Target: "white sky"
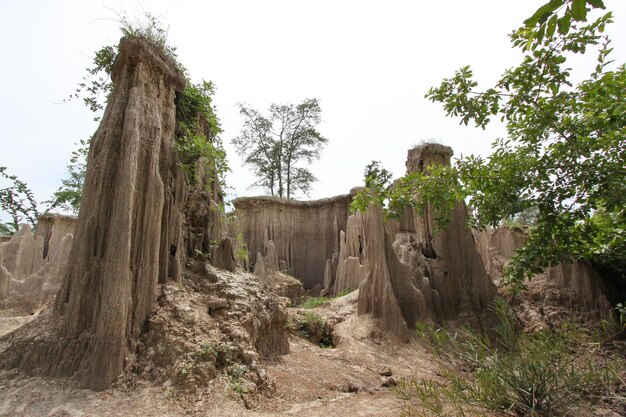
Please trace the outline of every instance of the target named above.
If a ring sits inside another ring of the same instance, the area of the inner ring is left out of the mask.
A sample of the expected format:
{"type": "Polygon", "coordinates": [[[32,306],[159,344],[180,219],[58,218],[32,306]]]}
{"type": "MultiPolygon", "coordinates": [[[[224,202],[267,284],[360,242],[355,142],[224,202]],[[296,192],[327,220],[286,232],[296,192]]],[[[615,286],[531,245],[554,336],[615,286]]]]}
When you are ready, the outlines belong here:
{"type": "MultiPolygon", "coordinates": [[[[40,201],[47,200],[65,175],[70,153],[79,139],[89,137],[96,129],[92,114],[80,101],[61,103],[82,79],[95,51],[105,44],[116,44],[121,36],[115,10],[131,17],[148,11],[162,20],[169,33],[169,39],[194,81],[211,80],[217,85],[215,101],[232,170],[227,179],[237,196],[261,194],[261,190],[246,189],[254,180],[248,170],[242,166],[228,141],[239,133],[242,123],[235,104],[243,101],[264,112],[271,103],[297,103],[306,98],[320,98],[323,122],[318,129],[330,140],[321,159],[310,167],[318,178],[310,197],[319,198],[342,194],[362,182],[362,170],[371,160],[378,160],[397,177],[403,173],[407,149],[424,139],[435,139],[454,148],[455,154],[488,153],[492,140],[504,133],[500,127],[485,131],[459,125],[458,120],[446,118],[441,106],[423,98],[427,90],[462,66],[471,65],[481,85],[489,87],[505,69],[516,64],[522,55],[511,48],[507,35],[547,0],[339,1],[311,1],[237,0],[223,1],[3,0],[0,17],[0,38],[2,42],[2,62],[0,69],[0,163],[29,184],[40,201]]],[[[616,19],[610,30],[616,48],[613,57],[618,63],[626,62],[626,1],[604,0],[616,19]]]]}

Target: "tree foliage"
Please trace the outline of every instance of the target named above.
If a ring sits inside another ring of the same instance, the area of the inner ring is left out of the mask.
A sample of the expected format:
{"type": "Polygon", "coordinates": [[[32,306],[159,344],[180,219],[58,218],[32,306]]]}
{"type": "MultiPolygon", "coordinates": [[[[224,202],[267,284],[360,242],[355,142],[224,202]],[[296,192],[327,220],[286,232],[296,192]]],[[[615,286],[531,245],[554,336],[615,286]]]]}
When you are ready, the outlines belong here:
{"type": "Polygon", "coordinates": [[[513,47],[523,54],[522,62],[516,67],[506,70],[493,87],[479,90],[470,67],[463,67],[437,87],[429,89],[426,98],[442,104],[448,116],[460,118],[462,125],[472,123],[484,129],[494,117],[506,123],[507,137],[498,139],[492,145],[492,154],[487,157],[471,155],[460,159],[451,167],[432,166],[426,174],[408,174],[389,190],[391,212],[408,204],[423,208],[426,200],[438,208],[439,218],[445,225],[447,208],[460,198],[466,198],[474,210],[473,226],[495,226],[528,210],[534,213],[535,226],[529,229],[529,243],[517,253],[504,273],[511,283],[519,283],[549,266],[578,259],[590,260],[606,266],[626,280],[626,237],[626,99],[626,69],[624,64],[617,66],[610,59],[610,39],[602,33],[613,18],[610,12],[587,22],[587,8],[605,8],[600,0],[552,0],[541,8],[510,36],[513,47]],[[580,55],[594,51],[597,64],[587,79],[574,84],[568,61],[575,54],[580,55]]]}
{"type": "Polygon", "coordinates": [[[67,167],[68,171],[68,176],[62,180],[62,186],[57,189],[50,200],[46,202],[49,206],[48,211],[51,211],[59,209],[70,212],[74,214],[78,214],[82,197],[82,192],[84,184],[86,171],[86,162],[91,139],[87,140],[80,140],[78,148],[72,151],[70,161],[67,167]]]}
{"type": "MultiPolygon", "coordinates": [[[[176,102],[177,137],[176,146],[179,155],[181,167],[189,174],[190,181],[194,181],[196,165],[202,159],[215,169],[215,175],[220,181],[222,191],[225,187],[224,176],[229,170],[225,152],[219,134],[222,130],[212,103],[215,88],[212,82],[203,81],[197,84],[187,83],[184,90],[177,93],[176,102]],[[202,120],[207,124],[206,129],[202,129],[202,120]]],[[[205,184],[208,188],[211,184],[205,184]]]]}
{"type": "Polygon", "coordinates": [[[316,179],[309,169],[298,165],[302,162],[310,163],[319,158],[322,150],[328,140],[317,131],[317,126],[321,121],[321,108],[317,99],[305,99],[299,105],[287,104],[271,104],[268,117],[263,116],[258,110],[239,104],[240,113],[244,118],[244,125],[239,136],[231,140],[244,160],[244,164],[250,166],[257,180],[252,186],[265,188],[273,195],[281,197],[291,198],[299,191],[307,194],[312,184],[316,179]]]}
{"type": "Polygon", "coordinates": [[[11,221],[4,223],[0,222],[0,235],[17,233],[21,224],[28,223],[34,230],[39,216],[38,205],[32,192],[28,186],[16,176],[8,174],[6,167],[0,166],[0,177],[7,181],[8,185],[4,188],[0,188],[0,210],[6,213],[11,217],[11,221]]]}

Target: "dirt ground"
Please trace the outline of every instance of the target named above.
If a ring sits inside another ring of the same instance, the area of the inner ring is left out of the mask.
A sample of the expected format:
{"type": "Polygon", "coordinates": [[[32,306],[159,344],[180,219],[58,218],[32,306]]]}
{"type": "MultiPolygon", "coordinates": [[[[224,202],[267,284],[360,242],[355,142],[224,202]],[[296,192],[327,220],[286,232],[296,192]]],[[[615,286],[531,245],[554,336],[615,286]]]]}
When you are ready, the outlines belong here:
{"type": "MultiPolygon", "coordinates": [[[[275,362],[260,364],[266,369],[274,388],[255,394],[251,392],[240,395],[241,390],[227,375],[220,375],[201,389],[190,393],[166,384],[154,385],[139,378],[121,378],[114,388],[101,392],[75,388],[69,380],[19,376],[15,371],[0,372],[0,416],[178,416],[399,416],[402,405],[391,388],[384,386],[390,372],[393,378],[433,378],[438,362],[416,342],[405,343],[381,332],[370,317],[356,315],[356,292],[315,310],[333,323],[333,338],[337,346],[322,348],[295,334],[290,335],[290,353],[275,362]]],[[[23,324],[28,318],[11,320],[5,319],[0,324],[0,333],[23,324]]]]}

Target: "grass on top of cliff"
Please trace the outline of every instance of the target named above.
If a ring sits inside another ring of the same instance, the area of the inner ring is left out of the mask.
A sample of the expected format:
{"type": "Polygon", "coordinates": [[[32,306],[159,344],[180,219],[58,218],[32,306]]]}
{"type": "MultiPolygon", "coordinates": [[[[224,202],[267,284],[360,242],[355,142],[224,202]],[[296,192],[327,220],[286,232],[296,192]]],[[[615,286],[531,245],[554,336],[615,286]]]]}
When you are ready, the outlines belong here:
{"type": "Polygon", "coordinates": [[[335,296],[331,297],[322,296],[320,297],[306,297],[300,306],[300,308],[309,309],[316,308],[324,305],[335,299],[342,297],[355,290],[348,288],[338,292],[335,296]]]}

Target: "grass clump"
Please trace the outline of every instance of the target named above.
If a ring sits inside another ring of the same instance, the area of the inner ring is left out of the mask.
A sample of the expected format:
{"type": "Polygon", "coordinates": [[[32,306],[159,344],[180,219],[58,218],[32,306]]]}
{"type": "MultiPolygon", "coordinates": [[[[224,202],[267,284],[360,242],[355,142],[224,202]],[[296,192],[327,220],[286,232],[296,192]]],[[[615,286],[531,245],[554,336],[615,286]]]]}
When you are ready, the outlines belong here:
{"type": "Polygon", "coordinates": [[[350,293],[355,290],[347,288],[337,293],[334,297],[320,296],[322,297],[307,297],[299,307],[306,309],[311,309],[319,307],[324,305],[335,299],[342,297],[350,293]]]}
{"type": "Polygon", "coordinates": [[[324,318],[320,315],[312,311],[307,311],[303,312],[299,312],[295,315],[289,317],[287,324],[287,330],[299,333],[301,336],[322,347],[328,347],[333,346],[332,339],[332,330],[324,318]]]}
{"type": "Polygon", "coordinates": [[[453,334],[443,329],[424,324],[418,324],[418,335],[425,339],[437,355],[457,365],[462,371],[444,370],[440,373],[442,380],[402,380],[396,389],[397,397],[404,402],[404,416],[462,416],[466,415],[531,416],[536,417],[566,415],[576,408],[608,394],[609,387],[619,380],[618,369],[623,368],[621,361],[610,361],[598,355],[599,343],[588,332],[572,324],[564,324],[553,329],[547,329],[531,334],[525,333],[518,328],[515,314],[503,299],[495,299],[493,308],[501,323],[495,328],[495,337],[489,337],[467,330],[453,334]]]}

